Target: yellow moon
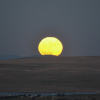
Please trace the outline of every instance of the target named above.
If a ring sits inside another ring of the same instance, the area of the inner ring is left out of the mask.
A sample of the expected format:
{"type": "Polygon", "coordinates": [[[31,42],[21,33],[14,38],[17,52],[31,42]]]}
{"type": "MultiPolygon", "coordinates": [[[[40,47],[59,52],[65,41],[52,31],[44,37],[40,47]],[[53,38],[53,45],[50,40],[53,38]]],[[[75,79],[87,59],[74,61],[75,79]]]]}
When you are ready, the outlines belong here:
{"type": "Polygon", "coordinates": [[[59,56],[61,53],[63,49],[63,46],[61,42],[59,42],[61,41],[54,37],[45,37],[47,38],[43,38],[40,42],[38,46],[38,51],[39,51],[41,55],[50,55],[59,56]]]}

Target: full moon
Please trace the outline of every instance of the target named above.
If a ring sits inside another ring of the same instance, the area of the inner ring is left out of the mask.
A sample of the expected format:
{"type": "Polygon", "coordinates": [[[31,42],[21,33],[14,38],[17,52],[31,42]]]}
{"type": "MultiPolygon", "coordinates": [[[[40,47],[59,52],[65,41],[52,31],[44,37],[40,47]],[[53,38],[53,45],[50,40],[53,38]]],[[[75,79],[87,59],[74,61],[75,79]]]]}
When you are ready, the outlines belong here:
{"type": "Polygon", "coordinates": [[[44,38],[43,38],[40,42],[38,46],[38,51],[39,51],[41,55],[50,55],[59,56],[61,53],[63,49],[63,46],[61,42],[60,43],[60,39],[59,41],[56,37],[46,37],[44,38]]]}

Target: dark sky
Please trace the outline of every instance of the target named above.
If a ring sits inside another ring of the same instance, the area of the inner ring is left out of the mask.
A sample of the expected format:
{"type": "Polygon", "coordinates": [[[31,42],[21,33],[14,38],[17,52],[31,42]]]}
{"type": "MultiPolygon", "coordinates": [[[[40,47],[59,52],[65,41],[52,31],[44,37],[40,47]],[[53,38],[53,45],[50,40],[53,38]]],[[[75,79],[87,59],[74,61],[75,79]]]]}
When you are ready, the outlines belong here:
{"type": "Polygon", "coordinates": [[[23,56],[35,55],[39,55],[38,48],[38,44],[42,38],[49,36],[58,37],[56,38],[60,39],[63,44],[64,48],[62,53],[61,56],[100,56],[100,0],[0,0],[0,55],[6,55],[11,54],[23,56]]]}

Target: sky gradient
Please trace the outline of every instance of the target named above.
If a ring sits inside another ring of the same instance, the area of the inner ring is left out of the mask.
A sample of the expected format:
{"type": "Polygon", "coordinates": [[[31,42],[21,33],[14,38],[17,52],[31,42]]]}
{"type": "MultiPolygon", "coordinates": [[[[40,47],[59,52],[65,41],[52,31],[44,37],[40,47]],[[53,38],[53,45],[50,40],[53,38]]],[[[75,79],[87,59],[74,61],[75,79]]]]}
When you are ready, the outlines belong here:
{"type": "Polygon", "coordinates": [[[23,56],[36,55],[40,55],[38,51],[38,45],[42,38],[49,36],[52,36],[58,38],[62,43],[64,48],[62,53],[61,56],[100,56],[100,0],[0,0],[0,55],[16,55],[23,56]]]}

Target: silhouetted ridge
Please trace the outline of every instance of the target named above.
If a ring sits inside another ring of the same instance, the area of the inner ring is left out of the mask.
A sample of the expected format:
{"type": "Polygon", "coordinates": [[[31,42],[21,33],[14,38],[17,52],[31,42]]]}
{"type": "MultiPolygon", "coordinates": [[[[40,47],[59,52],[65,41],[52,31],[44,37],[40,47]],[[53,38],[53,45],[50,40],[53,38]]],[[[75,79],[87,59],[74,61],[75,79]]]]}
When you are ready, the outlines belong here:
{"type": "Polygon", "coordinates": [[[0,55],[0,60],[4,60],[11,59],[21,58],[21,56],[15,55],[0,55]]]}

